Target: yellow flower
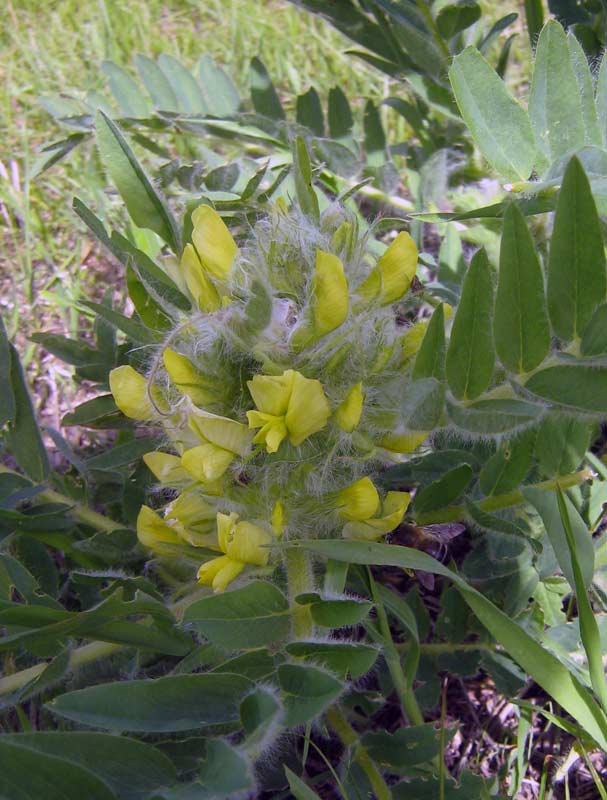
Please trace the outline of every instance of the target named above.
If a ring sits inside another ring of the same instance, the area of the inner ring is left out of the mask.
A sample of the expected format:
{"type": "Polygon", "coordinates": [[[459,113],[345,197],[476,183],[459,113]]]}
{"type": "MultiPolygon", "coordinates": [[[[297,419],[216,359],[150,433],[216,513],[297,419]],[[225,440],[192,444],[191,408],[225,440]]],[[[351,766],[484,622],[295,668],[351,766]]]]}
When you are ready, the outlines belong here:
{"type": "Polygon", "coordinates": [[[146,378],[130,366],[125,365],[111,370],[109,376],[110,390],[119,409],[128,417],[139,420],[152,420],[156,415],[148,394],[148,387],[146,378]]]}
{"type": "Polygon", "coordinates": [[[350,433],[358,426],[362,413],[364,396],[362,390],[362,383],[360,382],[349,391],[344,400],[338,407],[335,412],[334,417],[336,424],[344,431],[350,433]]]}
{"type": "Polygon", "coordinates": [[[372,481],[369,477],[364,477],[337,493],[336,505],[339,510],[340,517],[350,520],[366,520],[373,516],[376,512],[380,502],[378,493],[376,488],[372,481]]]}
{"type": "Polygon", "coordinates": [[[315,333],[317,337],[323,336],[340,326],[346,319],[348,312],[348,284],[341,260],[336,256],[318,249],[316,255],[315,273],[312,279],[313,305],[313,318],[315,333]]]}
{"type": "Polygon", "coordinates": [[[144,462],[159,482],[170,485],[177,485],[191,480],[190,476],[182,466],[180,457],[175,455],[159,452],[152,452],[144,454],[143,458],[144,462]]]}
{"type": "Polygon", "coordinates": [[[228,278],[232,268],[233,262],[238,252],[238,248],[226,225],[214,209],[207,205],[201,205],[191,213],[193,226],[192,239],[204,270],[217,280],[224,281],[228,278]]]}
{"type": "Polygon", "coordinates": [[[251,440],[251,435],[246,425],[233,420],[206,412],[198,410],[189,415],[189,425],[203,443],[184,452],[181,458],[181,464],[195,479],[204,482],[213,482],[221,478],[237,456],[243,457],[248,451],[251,440]]]}
{"type": "Polygon", "coordinates": [[[401,523],[410,502],[410,496],[408,492],[387,492],[378,515],[364,520],[354,520],[347,523],[344,527],[342,534],[345,538],[371,540],[376,540],[395,529],[401,523]]]}
{"type": "Polygon", "coordinates": [[[145,505],[143,505],[140,510],[137,520],[137,535],[141,544],[157,553],[165,555],[174,555],[181,542],[180,538],[176,530],[170,526],[157,514],[152,509],[145,505]]]}
{"type": "Polygon", "coordinates": [[[429,431],[411,431],[407,432],[393,433],[384,435],[379,442],[380,446],[390,451],[402,454],[406,454],[414,452],[423,442],[429,434],[429,431]]]}
{"type": "Polygon", "coordinates": [[[274,506],[271,518],[271,525],[277,539],[281,538],[283,533],[286,521],[286,517],[283,505],[281,501],[277,501],[274,506]]]}
{"type": "Polygon", "coordinates": [[[213,312],[218,310],[221,304],[218,292],[210,278],[205,272],[194,247],[188,243],[183,251],[180,263],[180,268],[188,289],[199,309],[206,312],[213,312]]]}
{"type": "Polygon", "coordinates": [[[386,250],[363,283],[358,287],[357,292],[363,299],[370,302],[377,300],[381,306],[396,302],[408,289],[416,273],[418,257],[418,251],[414,241],[408,233],[401,231],[386,250]]]}
{"type": "Polygon", "coordinates": [[[191,399],[193,403],[200,406],[214,402],[215,397],[203,375],[187,357],[168,348],[163,351],[163,359],[166,371],[176,388],[191,399]]]}
{"type": "Polygon", "coordinates": [[[165,519],[174,520],[174,527],[180,537],[187,542],[195,546],[201,546],[217,548],[215,530],[216,510],[199,495],[198,491],[187,491],[181,493],[177,499],[167,506],[165,519]]]}
{"type": "Polygon", "coordinates": [[[228,515],[217,513],[217,530],[219,547],[225,555],[219,557],[202,564],[198,571],[197,577],[199,582],[204,585],[212,586],[216,592],[222,591],[240,574],[247,564],[257,566],[265,566],[268,562],[270,553],[268,545],[272,542],[272,535],[262,528],[249,522],[238,522],[238,514],[233,512],[228,515]]]}
{"type": "MultiPolygon", "coordinates": [[[[416,355],[420,348],[431,318],[428,318],[413,325],[404,333],[400,340],[400,346],[401,350],[399,360],[400,366],[404,366],[416,355]]],[[[443,303],[443,307],[445,319],[448,320],[453,316],[453,307],[447,303],[443,303]]]]}
{"type": "Polygon", "coordinates": [[[305,378],[302,374],[293,370],[287,370],[280,376],[267,376],[257,375],[247,384],[258,410],[247,412],[250,428],[261,428],[252,441],[259,444],[265,444],[269,453],[275,453],[286,436],[294,446],[299,446],[309,436],[325,427],[330,414],[330,409],[321,384],[318,380],[305,378]]]}

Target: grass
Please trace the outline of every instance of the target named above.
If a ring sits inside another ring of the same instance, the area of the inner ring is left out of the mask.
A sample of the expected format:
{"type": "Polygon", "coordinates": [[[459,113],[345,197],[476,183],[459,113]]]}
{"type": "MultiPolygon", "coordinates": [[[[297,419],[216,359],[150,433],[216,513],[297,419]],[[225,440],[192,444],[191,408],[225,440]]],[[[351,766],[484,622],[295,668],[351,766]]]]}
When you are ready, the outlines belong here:
{"type": "MultiPolygon", "coordinates": [[[[4,146],[0,162],[0,312],[24,360],[33,384],[59,381],[59,394],[72,392],[58,365],[27,340],[32,332],[42,329],[75,335],[87,329],[87,320],[78,315],[73,305],[80,293],[91,296],[116,281],[106,258],[95,249],[70,209],[72,196],[100,192],[106,183],[97,173],[97,162],[84,150],[30,182],[29,175],[39,147],[62,136],[38,102],[40,95],[76,89],[78,93],[104,88],[105,79],[99,68],[106,57],[132,69],[134,55],[141,52],[153,58],[166,51],[190,67],[206,52],[228,70],[244,95],[248,80],[248,67],[252,56],[260,56],[287,101],[313,83],[324,93],[338,82],[350,97],[381,96],[385,86],[381,76],[344,54],[348,41],[318,18],[302,12],[284,0],[209,0],[203,3],[192,0],[94,0],[89,3],[67,0],[41,6],[38,0],[8,0],[0,33],[0,132],[4,146]]],[[[50,422],[58,423],[58,415],[54,413],[50,422]]],[[[57,393],[57,385],[46,393],[57,393]]]]}

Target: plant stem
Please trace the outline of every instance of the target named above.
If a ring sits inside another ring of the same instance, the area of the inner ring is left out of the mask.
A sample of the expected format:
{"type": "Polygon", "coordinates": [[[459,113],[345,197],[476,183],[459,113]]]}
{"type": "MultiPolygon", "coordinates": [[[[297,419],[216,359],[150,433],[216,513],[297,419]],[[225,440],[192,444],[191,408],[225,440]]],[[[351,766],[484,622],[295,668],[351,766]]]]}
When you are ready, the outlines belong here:
{"type": "MultiPolygon", "coordinates": [[[[472,652],[477,651],[492,652],[496,652],[497,648],[494,644],[488,643],[455,643],[447,642],[445,643],[439,642],[437,643],[426,643],[419,644],[419,650],[421,655],[434,656],[444,654],[451,654],[459,652],[472,652]]],[[[400,644],[394,644],[400,654],[410,651],[410,646],[407,642],[400,644]]]]}
{"type": "Polygon", "coordinates": [[[329,709],[326,714],[328,722],[345,746],[352,749],[353,761],[361,767],[370,781],[374,796],[379,800],[391,800],[392,795],[383,777],[366,749],[361,743],[357,733],[348,721],[340,707],[336,704],[329,709]]]}
{"type": "MultiPolygon", "coordinates": [[[[68,669],[72,670],[122,650],[128,649],[129,645],[104,642],[93,642],[72,651],[70,655],[68,669]]],[[[0,696],[17,690],[41,675],[48,666],[48,662],[43,662],[10,675],[0,678],[0,696]]]]}
{"type": "MultiPolygon", "coordinates": [[[[47,502],[64,504],[69,506],[69,512],[78,521],[102,531],[109,533],[127,526],[113,520],[62,494],[52,489],[44,489],[37,494],[37,497],[47,502]]],[[[19,473],[1,464],[0,465],[0,474],[6,474],[15,475],[22,477],[19,473]]]]}
{"type": "MultiPolygon", "coordinates": [[[[436,511],[419,514],[416,518],[417,525],[425,525],[451,522],[463,519],[467,516],[467,508],[463,505],[449,507],[436,511]]],[[[487,513],[519,505],[526,501],[521,490],[515,490],[511,492],[486,498],[478,503],[478,508],[487,513]]],[[[555,490],[559,487],[566,489],[580,484],[592,477],[592,470],[584,469],[578,472],[545,481],[532,485],[532,488],[548,490],[555,490]]]]}
{"type": "Polygon", "coordinates": [[[446,43],[441,34],[436,23],[429,5],[425,0],[416,0],[416,5],[422,16],[435,42],[446,62],[449,63],[451,59],[451,54],[446,43]]]}
{"type": "Polygon", "coordinates": [[[313,623],[309,606],[298,604],[295,600],[296,596],[309,592],[313,589],[312,578],[312,572],[309,555],[305,551],[292,548],[286,550],[286,566],[287,570],[289,602],[292,618],[293,635],[297,639],[304,639],[313,633],[313,623]]]}

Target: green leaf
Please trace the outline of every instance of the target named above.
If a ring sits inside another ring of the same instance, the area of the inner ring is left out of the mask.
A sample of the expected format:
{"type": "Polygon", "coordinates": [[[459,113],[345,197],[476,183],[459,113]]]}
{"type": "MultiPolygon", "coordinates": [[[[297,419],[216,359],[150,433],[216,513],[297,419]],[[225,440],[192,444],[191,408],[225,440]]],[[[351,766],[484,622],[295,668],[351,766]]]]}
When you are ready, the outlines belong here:
{"type": "Polygon", "coordinates": [[[157,344],[162,338],[161,334],[126,316],[101,303],[89,301],[82,301],[82,305],[89,308],[116,328],[124,333],[131,339],[141,344],[157,344]]]}
{"type": "Polygon", "coordinates": [[[26,386],[24,374],[17,351],[13,346],[9,344],[10,358],[10,372],[6,374],[9,380],[9,392],[13,394],[15,408],[13,419],[9,422],[6,437],[6,443],[9,450],[23,471],[34,481],[42,482],[47,478],[50,468],[47,455],[35,417],[34,409],[26,386]]]}
{"type": "Polygon", "coordinates": [[[136,54],[134,61],[140,77],[151,97],[155,108],[163,111],[176,112],[179,110],[176,96],[167,78],[155,61],[148,57],[142,54],[136,54]]]}
{"type": "Polygon", "coordinates": [[[76,366],[85,366],[102,362],[102,355],[93,347],[83,340],[74,340],[59,334],[47,333],[34,333],[30,338],[35,342],[41,345],[50,353],[57,356],[67,363],[76,366]]]}
{"type": "Polygon", "coordinates": [[[528,115],[508,92],[503,82],[479,52],[474,47],[468,47],[455,57],[449,70],[449,76],[459,109],[477,145],[485,157],[501,176],[510,181],[526,180],[530,175],[536,159],[535,143],[528,115]]]}
{"type": "Polygon", "coordinates": [[[240,110],[241,100],[237,90],[231,79],[223,69],[215,64],[211,58],[206,54],[201,57],[198,67],[199,79],[209,114],[222,118],[232,117],[240,110]]]}
{"type": "Polygon", "coordinates": [[[82,724],[120,731],[169,732],[206,728],[238,722],[240,701],[252,686],[250,681],[240,675],[212,673],[206,674],[172,676],[146,680],[122,681],[97,685],[63,694],[47,704],[47,708],[55,714],[82,724]]]}
{"type": "MultiPolygon", "coordinates": [[[[579,620],[579,627],[582,641],[587,658],[592,687],[601,704],[603,711],[607,711],[607,686],[603,664],[603,657],[600,633],[594,612],[591,605],[587,588],[589,584],[584,581],[582,566],[578,557],[578,546],[565,496],[559,486],[557,490],[558,506],[562,524],[566,535],[574,581],[573,586],[577,600],[579,620]]],[[[588,531],[588,540],[592,536],[588,531]]]]}
{"type": "Polygon", "coordinates": [[[297,123],[311,130],[317,137],[324,137],[324,117],[321,103],[319,95],[314,87],[312,87],[305,93],[297,96],[296,107],[296,117],[297,123]]]}
{"type": "Polygon", "coordinates": [[[320,800],[319,794],[317,794],[305,784],[303,780],[294,773],[285,765],[284,768],[285,774],[287,778],[291,792],[296,800],[320,800]]]}
{"type": "Polygon", "coordinates": [[[440,746],[438,733],[433,723],[426,723],[405,728],[401,728],[392,733],[382,731],[365,733],[362,738],[362,745],[366,747],[371,758],[389,772],[398,773],[412,766],[432,761],[438,755],[440,746]]]}
{"type": "Polygon", "coordinates": [[[370,167],[379,167],[386,162],[386,138],[378,109],[372,101],[368,100],[365,106],[363,121],[364,129],[364,145],[367,158],[367,162],[370,167]]]}
{"type": "Polygon", "coordinates": [[[436,481],[418,492],[414,500],[414,513],[424,513],[446,507],[459,498],[472,479],[473,471],[469,464],[464,463],[448,472],[436,481]]]}
{"type": "MultiPolygon", "coordinates": [[[[571,587],[575,590],[575,582],[570,550],[567,543],[567,537],[559,509],[558,498],[554,491],[530,487],[523,487],[522,492],[527,501],[536,508],[542,519],[546,531],[561,570],[571,587]]],[[[574,539],[577,559],[585,586],[589,586],[592,581],[594,570],[594,550],[591,536],[583,520],[568,497],[566,503],[570,524],[574,539]]]]}
{"type": "Polygon", "coordinates": [[[225,741],[215,739],[208,741],[206,757],[200,768],[201,793],[195,797],[213,798],[223,800],[236,794],[248,793],[254,788],[254,781],[250,764],[245,756],[225,741]]]}
{"type": "Polygon", "coordinates": [[[544,282],[541,267],[524,216],[516,205],[511,204],[505,214],[500,253],[499,275],[494,314],[494,334],[496,351],[501,361],[508,370],[518,373],[529,372],[540,364],[546,356],[550,347],[550,331],[544,293],[544,282]]]}
{"type": "Polygon", "coordinates": [[[158,65],[169,83],[177,102],[179,111],[188,114],[207,114],[207,108],[200,88],[192,73],[188,70],[174,57],[166,53],[161,53],[158,59],[158,65]]]}
{"type": "Polygon", "coordinates": [[[594,83],[586,54],[574,33],[570,30],[567,34],[567,43],[569,48],[571,63],[577,83],[582,109],[582,116],[585,132],[585,145],[591,145],[602,146],[602,137],[599,125],[594,97],[594,83]]]}
{"type": "Polygon", "coordinates": [[[471,400],[477,398],[489,385],[493,374],[494,359],[492,323],[493,295],[492,279],[488,260],[484,250],[479,250],[473,258],[464,279],[461,298],[455,315],[446,358],[446,370],[449,387],[457,399],[471,400]]]}
{"type": "Polygon", "coordinates": [[[288,602],[286,598],[278,588],[272,584],[261,581],[253,581],[241,589],[227,592],[217,596],[209,596],[197,601],[188,607],[184,616],[184,621],[194,623],[196,628],[214,644],[232,649],[261,647],[285,639],[290,631],[290,618],[288,602]]]}
{"type": "Polygon", "coordinates": [[[1,800],[73,800],[116,800],[116,796],[104,782],[91,772],[76,764],[58,757],[38,752],[3,738],[0,742],[0,772],[2,779],[0,786],[0,796],[1,800]]]}
{"type": "Polygon", "coordinates": [[[176,224],[164,201],[148,179],[125,139],[114,122],[101,111],[96,114],[96,128],[98,145],[102,161],[126,205],[130,216],[138,227],[150,229],[159,235],[176,254],[180,252],[179,237],[176,224]]]}
{"type": "Polygon", "coordinates": [[[509,432],[525,426],[539,417],[543,412],[543,407],[516,399],[506,400],[491,399],[479,401],[466,407],[463,407],[451,402],[447,401],[447,410],[450,418],[460,429],[477,434],[496,434],[509,432]]]}
{"type": "Polygon", "coordinates": [[[111,61],[107,60],[102,63],[101,69],[107,77],[110,88],[124,116],[138,118],[145,118],[149,116],[150,108],[149,103],[143,95],[139,86],[126,70],[111,61]]]}
{"type": "MultiPolygon", "coordinates": [[[[0,429],[5,423],[14,421],[16,411],[15,398],[10,383],[5,385],[3,390],[0,394],[0,429]]],[[[0,315],[0,375],[9,375],[11,371],[11,354],[10,345],[2,317],[0,315]]]]}
{"type": "Polygon", "coordinates": [[[81,425],[91,427],[112,427],[116,426],[122,422],[126,424],[130,427],[132,422],[126,422],[124,417],[117,407],[111,394],[96,397],[77,406],[75,410],[65,415],[62,420],[62,426],[81,425]]]}
{"type": "Polygon", "coordinates": [[[547,298],[550,317],[556,335],[567,341],[582,335],[596,308],[604,299],[606,290],[604,249],[599,218],[588,179],[580,161],[574,156],[567,166],[558,198],[548,264],[547,298]]]}
{"type": "Polygon", "coordinates": [[[378,651],[374,648],[367,645],[342,641],[328,642],[292,642],[286,646],[286,651],[294,657],[320,664],[344,680],[349,676],[353,681],[370,671],[378,656],[378,651]]]}
{"type": "Polygon", "coordinates": [[[521,483],[529,471],[533,458],[536,432],[533,428],[524,431],[515,438],[503,441],[494,455],[486,462],[479,475],[480,487],[485,495],[502,494],[514,489],[521,483]]]}
{"type": "Polygon", "coordinates": [[[110,470],[127,465],[139,460],[144,454],[156,449],[158,442],[151,438],[144,438],[142,439],[136,439],[103,452],[89,458],[85,461],[86,469],[110,470]]]}
{"type": "Polygon", "coordinates": [[[481,7],[473,0],[458,0],[458,2],[441,7],[436,19],[436,23],[441,36],[446,39],[450,39],[479,20],[481,16],[481,7]]]}
{"type": "Polygon", "coordinates": [[[433,377],[439,381],[444,379],[445,363],[445,334],[444,307],[442,303],[435,310],[429,323],[416,358],[412,373],[413,380],[433,377]]]}
{"type": "MultiPolygon", "coordinates": [[[[151,792],[158,787],[170,784],[176,780],[175,768],[167,757],[154,747],[131,738],[91,732],[39,732],[25,734],[5,735],[1,741],[26,748],[41,755],[62,758],[94,774],[123,800],[146,800],[151,792]]],[[[47,797],[46,793],[40,796],[47,797]]]]}
{"type": "Polygon", "coordinates": [[[535,455],[543,475],[547,478],[569,474],[578,468],[591,441],[593,426],[587,421],[555,414],[549,414],[543,420],[537,436],[535,451],[535,455]]]}
{"type": "Polygon", "coordinates": [[[251,99],[256,112],[261,115],[269,117],[276,120],[284,120],[285,113],[275,88],[272,82],[268,72],[261,60],[256,57],[251,60],[250,73],[251,99]]]}
{"type": "Polygon", "coordinates": [[[306,723],[323,712],[341,693],[344,688],[342,683],[334,677],[326,672],[315,667],[290,664],[283,664],[278,669],[277,674],[279,684],[284,694],[284,701],[286,714],[284,723],[288,727],[294,727],[306,723]]]}
{"type": "Polygon", "coordinates": [[[301,209],[312,221],[318,222],[320,214],[318,200],[312,182],[312,172],[310,158],[306,144],[302,137],[298,136],[295,141],[293,149],[294,173],[295,188],[301,209]]]}
{"type": "Polygon", "coordinates": [[[154,298],[148,291],[130,264],[126,268],[126,283],[128,295],[133,304],[136,312],[146,327],[156,331],[166,331],[175,326],[175,321],[169,316],[165,310],[154,298]]]}
{"type": "Polygon", "coordinates": [[[310,604],[310,612],[315,623],[323,627],[338,628],[357,625],[367,617],[373,606],[371,602],[355,599],[322,599],[319,594],[311,593],[296,596],[296,602],[303,605],[310,604]]]}
{"type": "Polygon", "coordinates": [[[328,121],[330,134],[331,138],[338,142],[347,143],[351,142],[351,138],[353,123],[353,118],[349,103],[345,94],[339,86],[335,86],[329,90],[328,105],[328,121]]]}
{"type": "Polygon", "coordinates": [[[274,722],[281,711],[281,707],[275,695],[270,689],[263,687],[257,687],[253,692],[245,697],[240,706],[240,714],[243,728],[246,734],[248,747],[252,744],[259,744],[268,733],[268,727],[274,722]]]}
{"type": "Polygon", "coordinates": [[[538,40],[529,97],[529,115],[537,143],[544,157],[544,162],[548,166],[562,156],[583,147],[585,140],[584,123],[580,93],[572,63],[565,33],[561,25],[551,19],[543,28],[538,40]]]}
{"type": "Polygon", "coordinates": [[[557,658],[547,651],[527,632],[483,595],[475,590],[458,575],[427,554],[409,548],[380,543],[337,540],[302,541],[292,545],[322,557],[354,563],[397,567],[436,573],[452,580],[479,620],[509,655],[523,667],[564,709],[568,711],[603,750],[607,748],[607,718],[600,710],[591,694],[567,669],[557,658]]]}
{"type": "Polygon", "coordinates": [[[584,330],[580,345],[580,351],[583,356],[598,356],[607,354],[607,302],[598,306],[584,330]]]}
{"type": "Polygon", "coordinates": [[[543,399],[567,408],[604,414],[607,410],[607,368],[574,364],[549,367],[533,374],[525,383],[525,389],[543,399]]]}
{"type": "Polygon", "coordinates": [[[596,86],[595,100],[599,125],[602,135],[603,146],[607,148],[607,53],[604,52],[601,61],[596,86]]]}

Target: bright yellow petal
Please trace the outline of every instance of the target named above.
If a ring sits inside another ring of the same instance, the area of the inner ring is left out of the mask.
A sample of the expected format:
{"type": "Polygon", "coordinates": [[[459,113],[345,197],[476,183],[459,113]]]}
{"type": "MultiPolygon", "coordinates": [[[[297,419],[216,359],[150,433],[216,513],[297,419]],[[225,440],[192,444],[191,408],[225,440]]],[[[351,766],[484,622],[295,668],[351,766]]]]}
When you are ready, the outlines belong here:
{"type": "Polygon", "coordinates": [[[269,546],[272,542],[273,538],[269,532],[250,522],[243,521],[236,524],[231,540],[227,546],[226,552],[233,559],[252,565],[263,566],[268,563],[270,552],[269,546]]]}
{"type": "Polygon", "coordinates": [[[197,480],[204,482],[212,482],[222,477],[234,459],[234,454],[215,445],[208,443],[190,449],[185,452],[181,459],[181,463],[188,473],[197,480]]]}
{"type": "Polygon", "coordinates": [[[349,520],[367,520],[375,514],[379,506],[379,496],[376,488],[372,481],[369,477],[364,477],[347,487],[341,490],[337,495],[337,499],[336,504],[339,509],[340,516],[349,520]]]}
{"type": "Polygon", "coordinates": [[[317,249],[315,271],[312,281],[313,301],[313,315],[315,332],[318,337],[323,336],[340,326],[346,319],[348,312],[348,284],[341,261],[337,256],[317,249]]]}
{"type": "Polygon", "coordinates": [[[286,414],[293,387],[295,372],[287,369],[281,376],[271,376],[257,375],[247,383],[250,392],[257,409],[262,412],[274,416],[281,416],[286,414]]]}
{"type": "Polygon", "coordinates": [[[229,418],[197,410],[191,413],[189,419],[190,426],[200,437],[202,441],[209,442],[236,455],[243,456],[248,452],[251,441],[251,435],[248,426],[229,418]]]}
{"type": "Polygon", "coordinates": [[[275,453],[287,435],[287,430],[285,420],[282,416],[277,417],[257,411],[249,411],[247,414],[250,428],[261,428],[252,440],[256,444],[264,444],[268,453],[275,453]]]}
{"type": "Polygon", "coordinates": [[[225,514],[218,512],[216,516],[217,533],[219,546],[222,551],[227,553],[229,546],[233,539],[236,524],[239,517],[237,513],[233,512],[229,514],[225,514]]]}
{"type": "Polygon", "coordinates": [[[136,525],[138,539],[142,545],[156,552],[166,554],[173,554],[175,551],[175,546],[180,546],[180,540],[177,532],[164,521],[165,520],[144,504],[139,511],[136,525]]]}
{"type": "Polygon", "coordinates": [[[412,432],[394,433],[388,434],[383,436],[379,444],[384,448],[393,452],[404,454],[412,453],[422,444],[429,435],[429,431],[410,431],[412,432]]]}
{"type": "Polygon", "coordinates": [[[277,501],[274,506],[271,518],[271,522],[272,528],[277,539],[281,538],[285,528],[286,518],[284,508],[281,501],[277,501]]]}
{"type": "Polygon", "coordinates": [[[173,383],[179,391],[189,397],[197,405],[203,405],[214,402],[215,398],[203,375],[187,357],[168,348],[163,351],[163,359],[166,371],[173,383]]]}
{"type": "Polygon", "coordinates": [[[405,492],[388,492],[382,506],[382,517],[374,518],[363,521],[350,521],[344,527],[342,534],[345,538],[369,540],[376,540],[391,532],[401,523],[410,502],[410,494],[405,492]]]}
{"type": "Polygon", "coordinates": [[[418,258],[418,251],[414,241],[408,232],[400,232],[378,261],[377,266],[381,276],[382,287],[381,294],[381,303],[384,305],[396,302],[408,289],[416,273],[418,258]]]}
{"type": "Polygon", "coordinates": [[[198,582],[204,585],[211,586],[217,574],[229,564],[230,560],[228,556],[224,555],[210,560],[200,565],[197,574],[198,582]]]}
{"type": "Polygon", "coordinates": [[[192,545],[217,548],[216,531],[216,509],[205,501],[198,491],[194,490],[181,493],[177,499],[167,506],[165,514],[167,519],[175,520],[175,527],[180,537],[192,545]]]}
{"type": "Polygon", "coordinates": [[[159,482],[170,485],[176,485],[191,480],[190,476],[182,466],[180,457],[170,454],[158,452],[145,453],[143,457],[144,462],[159,482]]]}
{"type": "Polygon", "coordinates": [[[330,408],[321,383],[317,380],[305,378],[301,373],[295,372],[292,392],[285,420],[290,441],[294,446],[298,446],[308,437],[324,428],[330,415],[330,408]]]}
{"type": "Polygon", "coordinates": [[[349,391],[344,400],[340,405],[335,412],[334,417],[336,424],[343,430],[349,433],[353,431],[359,424],[362,413],[364,396],[362,390],[362,383],[360,382],[349,391]]]}
{"type": "Polygon", "coordinates": [[[233,559],[229,559],[216,574],[212,582],[212,587],[215,592],[223,592],[227,587],[243,570],[245,568],[245,564],[239,561],[233,559]]]}
{"type": "Polygon", "coordinates": [[[156,414],[148,396],[147,379],[130,366],[126,365],[110,370],[109,379],[110,390],[119,409],[128,417],[139,420],[149,420],[154,418],[156,414]]]}
{"type": "Polygon", "coordinates": [[[204,269],[217,280],[225,281],[230,273],[238,248],[224,222],[214,209],[207,205],[202,205],[193,211],[191,216],[193,225],[192,240],[204,269]]]}
{"type": "Polygon", "coordinates": [[[184,249],[180,263],[180,268],[188,289],[200,311],[211,312],[217,311],[220,307],[220,301],[218,293],[210,278],[205,272],[193,246],[191,244],[187,244],[184,249]]]}

